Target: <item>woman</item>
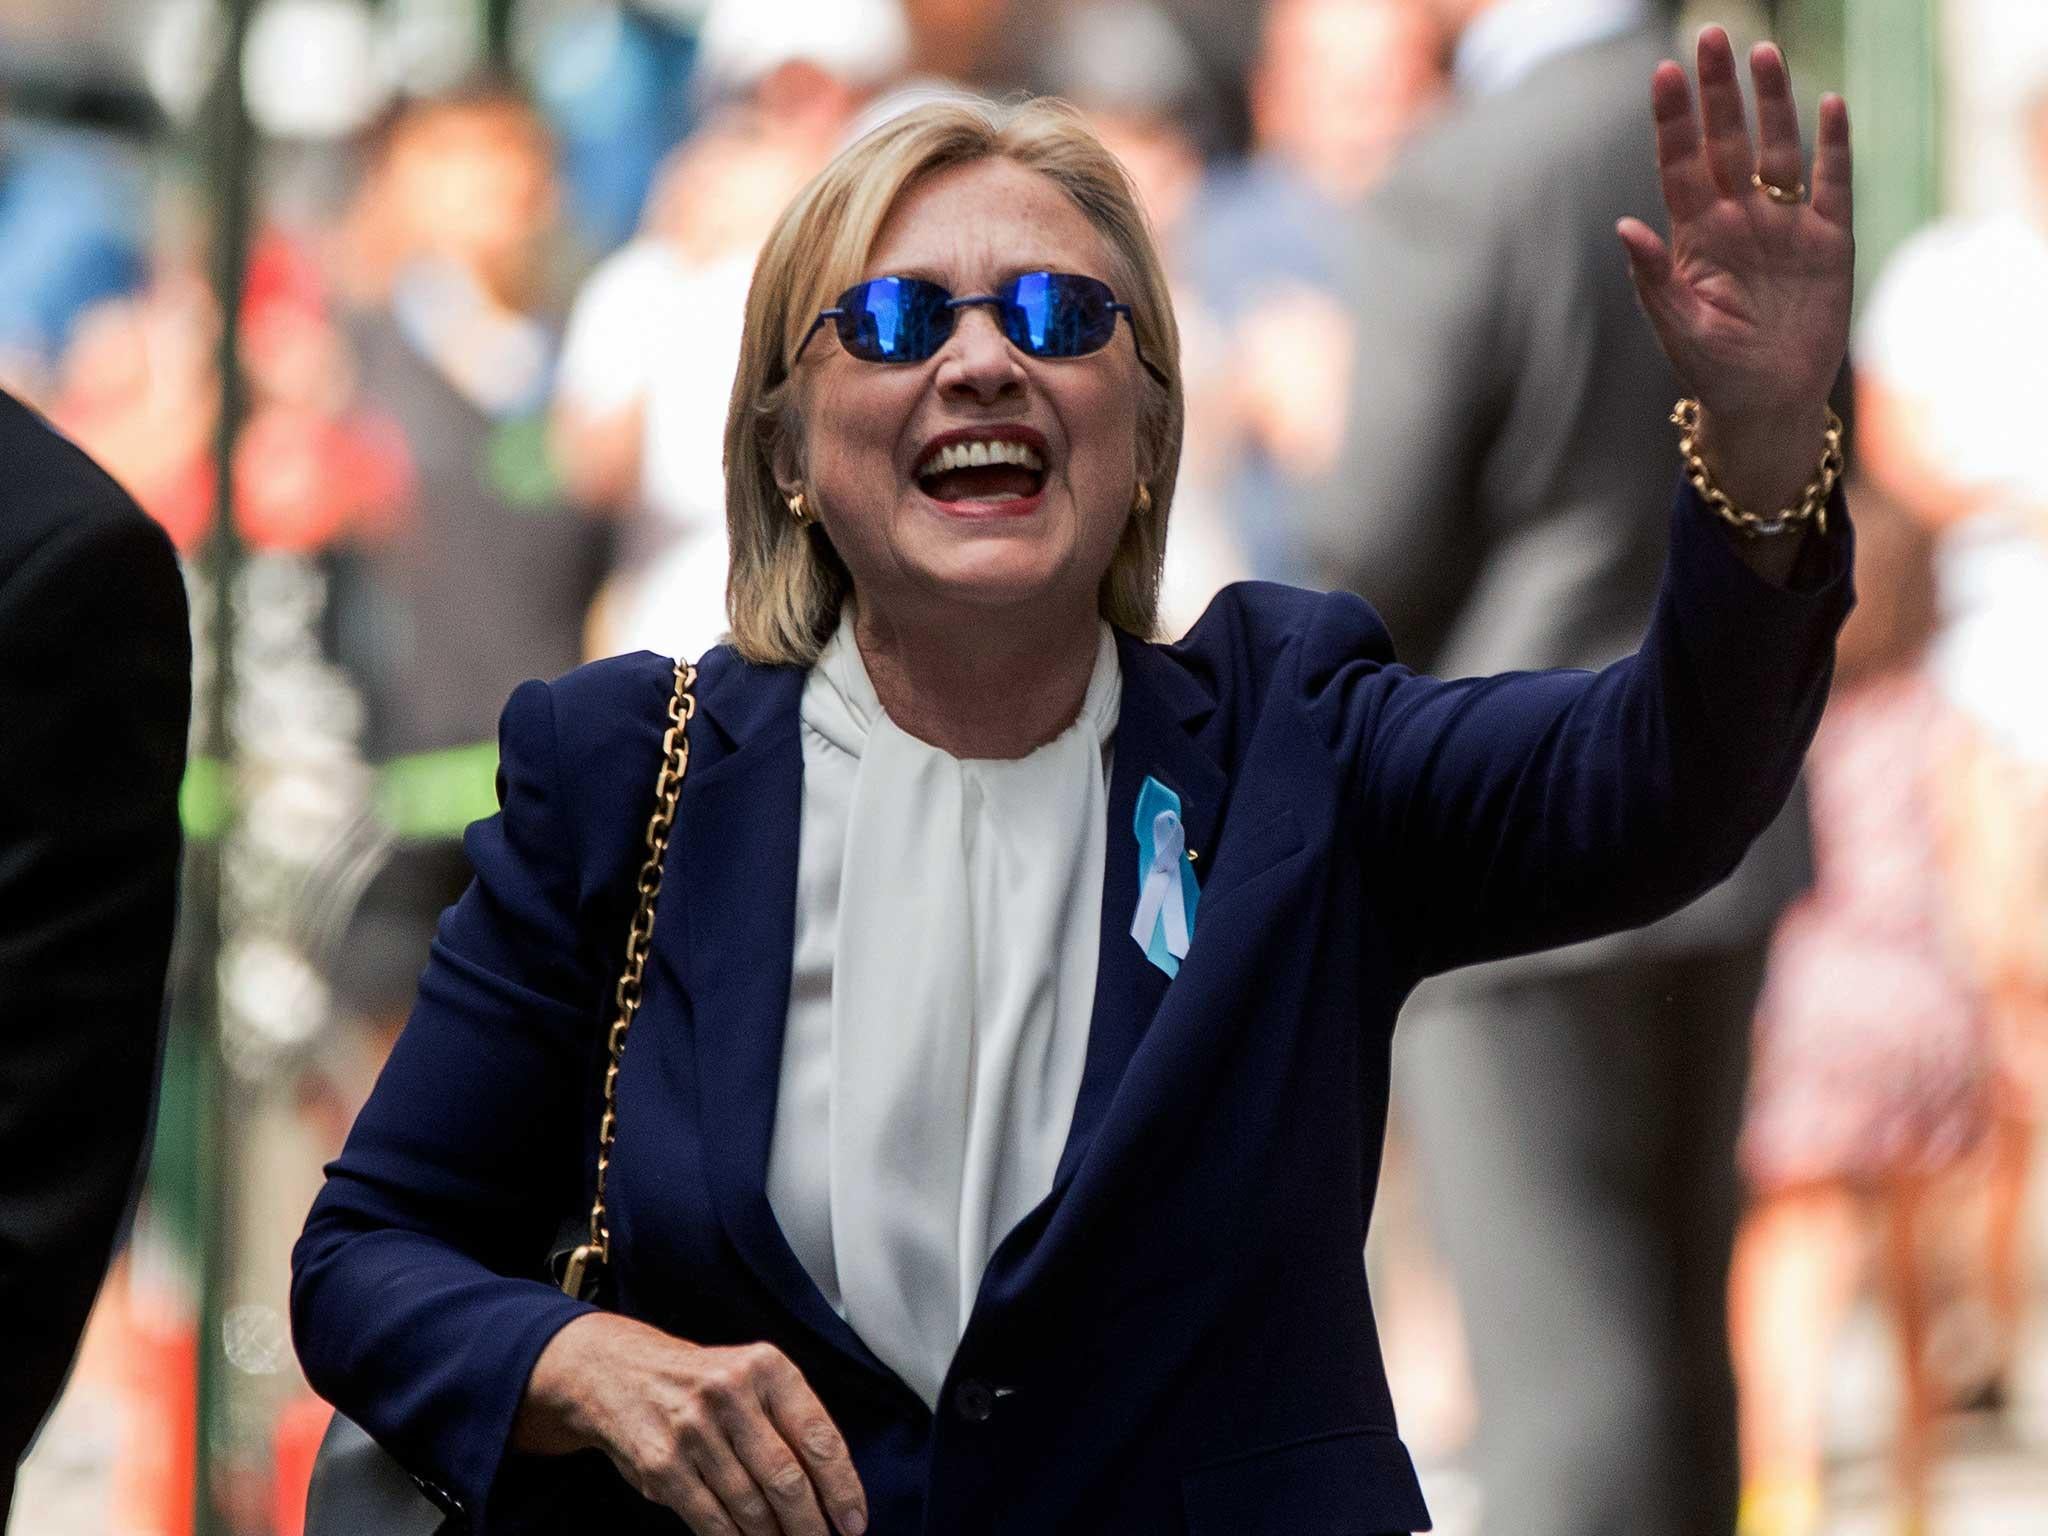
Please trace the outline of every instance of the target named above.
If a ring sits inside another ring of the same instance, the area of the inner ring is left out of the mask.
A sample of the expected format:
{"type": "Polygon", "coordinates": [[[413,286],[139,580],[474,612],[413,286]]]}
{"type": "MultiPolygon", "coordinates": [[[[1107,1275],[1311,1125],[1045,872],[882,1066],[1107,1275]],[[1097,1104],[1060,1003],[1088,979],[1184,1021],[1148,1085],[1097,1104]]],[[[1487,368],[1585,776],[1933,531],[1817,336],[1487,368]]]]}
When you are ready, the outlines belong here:
{"type": "MultiPolygon", "coordinates": [[[[1846,516],[1745,539],[1684,488],[1672,512],[1671,580],[1642,652],[1606,671],[1443,683],[1405,673],[1363,602],[1258,585],[1230,588],[1179,647],[1146,642],[1180,438],[1175,338],[1157,260],[1121,172],[1071,114],[950,104],[919,109],[852,146],[797,199],[761,255],[727,432],[734,642],[704,659],[670,869],[625,1072],[609,1180],[612,1304],[602,1311],[524,1276],[587,1188],[605,1000],[630,907],[672,670],[654,656],[620,658],[514,693],[502,725],[502,813],[470,831],[477,883],[446,917],[413,1014],[296,1251],[295,1328],[312,1384],[466,1508],[477,1529],[737,1532],[1410,1532],[1429,1521],[1394,1424],[1359,1259],[1384,1122],[1390,1028],[1421,974],[1647,920],[1723,876],[1786,794],[1826,693],[1833,636],[1849,604],[1846,516]]],[[[1783,60],[1759,49],[1762,154],[1752,149],[1726,34],[1701,38],[1704,138],[1677,65],[1652,81],[1673,243],[1628,220],[1620,229],[1652,322],[1703,404],[1706,471],[1736,505],[1769,512],[1814,481],[1850,296],[1847,115],[1824,104],[1810,207],[1783,60]]]]}

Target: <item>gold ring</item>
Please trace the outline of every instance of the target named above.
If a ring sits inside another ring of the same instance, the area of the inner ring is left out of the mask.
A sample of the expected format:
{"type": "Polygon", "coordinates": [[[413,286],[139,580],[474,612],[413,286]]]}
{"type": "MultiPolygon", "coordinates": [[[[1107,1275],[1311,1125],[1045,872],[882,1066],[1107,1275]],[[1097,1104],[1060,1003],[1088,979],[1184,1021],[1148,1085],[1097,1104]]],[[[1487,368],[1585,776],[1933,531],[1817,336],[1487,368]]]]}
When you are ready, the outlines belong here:
{"type": "Polygon", "coordinates": [[[1753,171],[1750,179],[1753,187],[1763,192],[1765,196],[1775,203],[1788,206],[1802,204],[1808,195],[1808,187],[1802,182],[1793,188],[1788,188],[1766,181],[1759,172],[1753,171]]]}

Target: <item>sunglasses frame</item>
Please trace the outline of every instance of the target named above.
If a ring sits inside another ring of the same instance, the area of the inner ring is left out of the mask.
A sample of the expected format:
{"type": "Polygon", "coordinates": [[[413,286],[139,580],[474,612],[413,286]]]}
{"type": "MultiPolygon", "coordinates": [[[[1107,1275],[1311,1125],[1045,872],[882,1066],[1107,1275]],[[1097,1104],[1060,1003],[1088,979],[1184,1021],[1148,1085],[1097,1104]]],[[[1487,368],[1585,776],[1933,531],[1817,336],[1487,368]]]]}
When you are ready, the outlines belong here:
{"type": "MultiPolygon", "coordinates": [[[[820,310],[792,357],[790,368],[792,373],[812,339],[829,322],[837,322],[849,313],[845,300],[871,283],[890,279],[924,284],[946,295],[942,307],[957,320],[958,312],[968,307],[988,306],[998,310],[998,324],[1009,344],[1035,360],[1060,361],[1093,355],[1107,347],[1114,336],[1114,325],[1102,345],[1087,352],[1060,355],[1035,353],[1018,344],[1001,322],[1002,312],[1013,305],[1015,288],[1024,280],[1036,276],[1082,279],[1111,294],[1107,307],[1112,316],[1121,314],[1128,323],[1137,360],[1162,388],[1171,388],[1167,376],[1144,354],[1131,305],[1115,299],[1107,285],[1085,275],[1043,269],[1017,274],[1002,285],[1012,293],[1011,299],[992,293],[954,297],[940,284],[927,279],[893,274],[855,284],[840,295],[840,303],[820,310]]],[[[952,335],[951,324],[930,353],[918,358],[867,358],[847,348],[850,357],[885,366],[905,366],[930,360],[952,335]]]]}

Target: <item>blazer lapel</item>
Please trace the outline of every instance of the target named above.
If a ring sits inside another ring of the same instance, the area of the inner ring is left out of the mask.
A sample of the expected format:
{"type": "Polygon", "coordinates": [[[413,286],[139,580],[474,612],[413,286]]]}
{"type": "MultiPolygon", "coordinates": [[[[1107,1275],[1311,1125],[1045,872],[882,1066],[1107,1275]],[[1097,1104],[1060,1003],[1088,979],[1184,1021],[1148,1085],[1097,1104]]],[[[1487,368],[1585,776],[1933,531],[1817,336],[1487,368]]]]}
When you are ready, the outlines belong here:
{"type": "Polygon", "coordinates": [[[1042,1303],[1077,1224],[1076,1204],[1086,1191],[1071,1191],[1132,1061],[1172,984],[1129,934],[1138,896],[1138,851],[1132,822],[1144,778],[1155,778],[1179,795],[1188,844],[1201,860],[1211,854],[1229,786],[1227,775],[1198,736],[1215,712],[1215,699],[1159,648],[1117,632],[1124,686],[1111,777],[1096,990],[1083,1075],[1068,1136],[1051,1190],[1002,1240],[989,1260],[961,1348],[977,1347],[996,1317],[1011,1318],[1034,1292],[1042,1303]]]}
{"type": "Polygon", "coordinates": [[[1200,858],[1210,850],[1228,782],[1222,768],[1197,742],[1194,732],[1214,711],[1215,701],[1157,648],[1117,631],[1123,690],[1108,798],[1108,820],[1096,989],[1082,1080],[1051,1195],[1055,1199],[1073,1177],[1128,1063],[1168,988],[1170,979],[1152,963],[1129,932],[1138,899],[1138,852],[1133,825],[1139,789],[1151,776],[1179,795],[1189,848],[1200,858]]]}
{"type": "Polygon", "coordinates": [[[679,868],[688,916],[687,990],[691,1001],[705,1168],[720,1222],[749,1269],[790,1314],[860,1366],[894,1380],[893,1375],[826,1301],[787,1242],[765,1192],[788,1003],[794,937],[803,772],[797,712],[804,674],[796,669],[756,669],[721,651],[727,664],[700,688],[700,718],[692,725],[692,755],[677,816],[679,868]]]}

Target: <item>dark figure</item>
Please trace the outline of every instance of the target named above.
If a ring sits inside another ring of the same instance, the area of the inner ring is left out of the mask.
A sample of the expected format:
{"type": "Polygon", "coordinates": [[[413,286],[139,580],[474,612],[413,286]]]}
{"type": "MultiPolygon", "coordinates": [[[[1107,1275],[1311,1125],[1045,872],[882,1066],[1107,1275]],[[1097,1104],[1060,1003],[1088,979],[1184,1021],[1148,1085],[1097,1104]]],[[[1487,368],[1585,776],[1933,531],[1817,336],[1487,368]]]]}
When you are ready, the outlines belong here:
{"type": "Polygon", "coordinates": [[[0,752],[0,1363],[0,1526],[4,1526],[16,1466],[62,1384],[133,1192],[152,1115],[181,842],[178,808],[191,701],[191,646],[185,593],[169,539],[113,480],[22,404],[0,393],[0,752]]]}
{"type": "MultiPolygon", "coordinates": [[[[1657,203],[1648,125],[1628,91],[1673,48],[1656,5],[1557,6],[1441,0],[1459,30],[1456,106],[1414,143],[1358,220],[1349,305],[1357,323],[1355,385],[1342,453],[1309,531],[1324,581],[1368,597],[1413,666],[1448,678],[1526,668],[1600,668],[1633,649],[1656,600],[1666,532],[1640,513],[1678,464],[1670,405],[1687,390],[1658,348],[1627,285],[1617,220],[1657,203]]],[[[1475,969],[1422,990],[1407,1013],[1396,1080],[1465,1315],[1481,1417],[1477,1462],[1491,1533],[1539,1536],[1725,1536],[1734,1526],[1738,1469],[1725,1297],[1738,1197],[1734,1151],[1764,947],[1776,918],[1810,874],[1803,814],[1797,800],[1727,883],[1682,913],[1641,931],[1527,960],[1475,969]]]]}

